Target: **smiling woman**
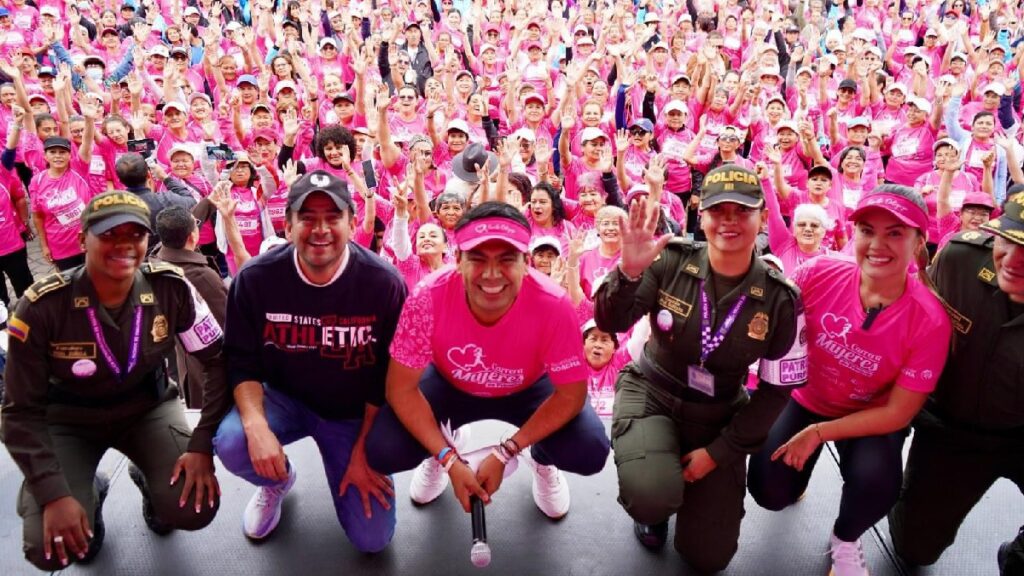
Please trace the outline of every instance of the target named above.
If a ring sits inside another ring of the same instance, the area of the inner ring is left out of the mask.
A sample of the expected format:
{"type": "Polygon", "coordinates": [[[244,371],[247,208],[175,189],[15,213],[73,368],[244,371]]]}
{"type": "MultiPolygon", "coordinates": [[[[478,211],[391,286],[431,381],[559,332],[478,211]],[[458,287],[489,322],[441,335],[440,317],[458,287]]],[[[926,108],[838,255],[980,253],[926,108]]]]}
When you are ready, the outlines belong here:
{"type": "Polygon", "coordinates": [[[832,562],[835,574],[867,574],[859,536],[888,513],[898,497],[902,480],[902,448],[908,426],[935,386],[945,363],[951,331],[949,318],[926,278],[919,279],[907,271],[912,263],[925,267],[928,215],[923,199],[910,188],[884,184],[863,197],[849,218],[855,223],[854,258],[825,255],[806,262],[792,274],[807,308],[808,385],[796,391],[770,432],[762,450],[751,458],[748,485],[755,500],[765,508],[778,511],[796,502],[804,492],[824,442],[835,440],[844,481],[842,500],[831,538],[832,562]]]}

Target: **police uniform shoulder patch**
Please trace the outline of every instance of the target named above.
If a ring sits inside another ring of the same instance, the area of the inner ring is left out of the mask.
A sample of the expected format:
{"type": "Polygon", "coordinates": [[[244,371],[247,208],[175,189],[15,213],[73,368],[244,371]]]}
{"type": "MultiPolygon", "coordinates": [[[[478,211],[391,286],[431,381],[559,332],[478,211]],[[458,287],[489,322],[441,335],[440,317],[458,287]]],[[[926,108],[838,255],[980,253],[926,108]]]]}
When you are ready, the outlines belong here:
{"type": "Polygon", "coordinates": [[[994,236],[982,231],[971,231],[963,231],[953,236],[950,240],[950,242],[961,244],[965,244],[983,247],[990,247],[990,244],[994,242],[994,236]]]}
{"type": "Polygon", "coordinates": [[[692,240],[677,236],[674,236],[669,242],[667,246],[683,251],[685,254],[699,249],[704,246],[702,242],[696,242],[692,240]]]}
{"type": "Polygon", "coordinates": [[[25,292],[26,298],[31,302],[35,302],[45,295],[53,292],[63,287],[70,285],[70,277],[69,273],[57,272],[45,276],[31,285],[25,292]]]}
{"type": "Polygon", "coordinates": [[[774,268],[768,267],[767,270],[767,274],[770,279],[785,287],[796,299],[799,299],[801,295],[799,287],[790,279],[786,277],[780,272],[774,268]]]}
{"type": "Polygon", "coordinates": [[[152,261],[147,261],[142,264],[140,268],[143,273],[148,275],[153,274],[168,274],[180,277],[181,278],[185,278],[184,270],[180,267],[166,262],[152,261]]]}

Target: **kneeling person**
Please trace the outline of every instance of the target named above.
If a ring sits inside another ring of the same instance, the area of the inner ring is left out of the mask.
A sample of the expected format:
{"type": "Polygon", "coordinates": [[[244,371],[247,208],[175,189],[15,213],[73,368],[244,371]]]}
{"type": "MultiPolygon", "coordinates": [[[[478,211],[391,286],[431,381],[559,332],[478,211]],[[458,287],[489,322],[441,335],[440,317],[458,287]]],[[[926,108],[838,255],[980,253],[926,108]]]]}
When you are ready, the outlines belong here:
{"type": "Polygon", "coordinates": [[[363,440],[384,400],[384,379],[389,357],[388,351],[407,290],[399,273],[375,254],[350,241],[353,228],[354,205],[345,183],[324,171],[314,171],[293,184],[288,195],[285,224],[292,245],[276,248],[248,262],[239,272],[229,291],[226,330],[229,378],[237,405],[222,422],[215,439],[216,453],[231,472],[260,487],[244,510],[243,532],[252,539],[266,538],[279,523],[283,498],[295,482],[296,470],[281,447],[311,435],[320,449],[338,520],[355,547],[364,552],[378,552],[388,545],[394,533],[395,517],[391,480],[367,466],[363,440]]]}
{"type": "Polygon", "coordinates": [[[528,221],[511,205],[487,201],[466,214],[455,228],[458,267],[445,269],[425,279],[404,307],[393,346],[387,382],[388,405],[382,409],[366,443],[370,466],[387,474],[412,468],[428,456],[436,458],[417,470],[412,491],[440,495],[449,479],[463,508],[469,512],[472,494],[487,502],[500,486],[506,460],[531,447],[535,502],[548,517],[560,518],[569,511],[568,485],[559,469],[588,476],[601,471],[609,453],[609,441],[602,424],[587,400],[587,370],[579,343],[580,332],[572,304],[563,289],[526,264],[530,232],[528,221]],[[456,446],[449,446],[437,422],[450,422],[452,429],[483,419],[501,420],[520,427],[495,453],[484,460],[476,474],[459,459],[456,446]]]}
{"type": "Polygon", "coordinates": [[[150,230],[149,209],[131,193],[113,192],[95,196],[84,209],[80,236],[86,264],[42,278],[25,293],[9,322],[9,345],[2,424],[3,441],[26,478],[18,499],[18,512],[22,519],[25,558],[42,570],[57,570],[71,561],[88,562],[99,552],[105,532],[100,510],[110,481],[95,474],[101,458],[110,447],[123,453],[139,468],[133,479],[142,486],[145,520],[152,530],[199,529],[211,522],[219,505],[219,488],[214,473],[211,438],[229,405],[225,389],[220,327],[177,267],[143,262],[150,230]],[[207,366],[202,417],[195,431],[190,431],[174,385],[168,383],[163,360],[173,349],[176,334],[184,350],[207,366]]]}

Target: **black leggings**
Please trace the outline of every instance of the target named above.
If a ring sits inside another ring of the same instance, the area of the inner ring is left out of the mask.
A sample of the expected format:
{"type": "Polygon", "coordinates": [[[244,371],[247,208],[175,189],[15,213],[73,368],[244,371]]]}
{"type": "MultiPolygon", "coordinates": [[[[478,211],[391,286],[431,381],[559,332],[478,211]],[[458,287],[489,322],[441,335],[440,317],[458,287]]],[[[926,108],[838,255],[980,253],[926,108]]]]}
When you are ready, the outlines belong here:
{"type": "MultiPolygon", "coordinates": [[[[33,284],[33,277],[27,259],[27,250],[24,246],[22,249],[0,257],[0,273],[6,274],[14,290],[16,298],[20,298],[25,290],[33,284]]],[[[10,299],[4,278],[0,274],[0,300],[9,307],[10,299]]]]}
{"type": "MultiPolygon", "coordinates": [[[[839,514],[832,529],[836,537],[847,542],[854,541],[886,515],[897,500],[902,482],[902,446],[907,434],[906,429],[884,435],[853,438],[834,442],[840,458],[840,471],[844,481],[839,514]]],[[[805,464],[803,471],[798,471],[779,460],[772,462],[770,458],[773,452],[797,433],[813,423],[831,420],[805,409],[792,398],[774,424],[761,451],[751,456],[748,474],[748,488],[751,495],[760,506],[773,511],[781,510],[796,502],[806,490],[811,474],[822,449],[818,448],[805,464]]]]}

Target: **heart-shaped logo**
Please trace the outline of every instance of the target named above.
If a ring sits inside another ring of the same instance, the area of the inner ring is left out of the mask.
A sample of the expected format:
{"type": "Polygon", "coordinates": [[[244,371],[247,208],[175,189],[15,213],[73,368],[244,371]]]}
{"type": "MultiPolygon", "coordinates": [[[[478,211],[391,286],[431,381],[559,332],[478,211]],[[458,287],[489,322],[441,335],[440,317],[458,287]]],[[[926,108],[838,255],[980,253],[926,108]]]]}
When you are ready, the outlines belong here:
{"type": "Polygon", "coordinates": [[[468,344],[462,347],[451,347],[447,353],[447,359],[454,365],[462,370],[467,371],[475,367],[484,368],[482,348],[474,344],[468,344]]]}
{"type": "Polygon", "coordinates": [[[821,325],[823,330],[829,337],[833,338],[842,339],[845,343],[847,335],[852,328],[852,323],[844,317],[840,317],[830,313],[825,313],[821,319],[821,325]]]}

